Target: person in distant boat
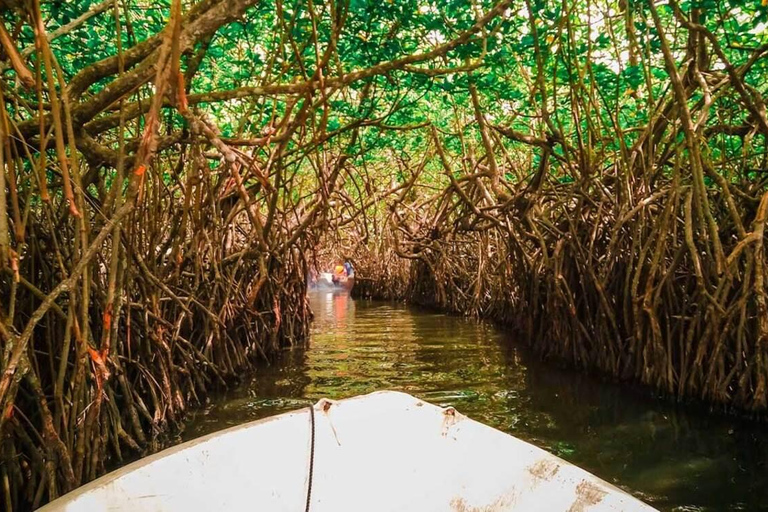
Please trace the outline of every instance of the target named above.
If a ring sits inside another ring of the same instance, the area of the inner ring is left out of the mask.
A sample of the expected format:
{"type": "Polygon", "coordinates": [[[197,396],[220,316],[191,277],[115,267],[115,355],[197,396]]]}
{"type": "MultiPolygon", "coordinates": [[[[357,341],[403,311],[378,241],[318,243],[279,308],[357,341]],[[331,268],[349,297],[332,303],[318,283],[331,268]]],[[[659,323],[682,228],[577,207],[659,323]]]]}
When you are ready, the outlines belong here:
{"type": "Polygon", "coordinates": [[[340,265],[337,265],[334,270],[334,272],[332,278],[332,282],[335,284],[339,284],[344,276],[345,278],[346,276],[346,272],[344,266],[340,265]]]}
{"type": "Polygon", "coordinates": [[[354,277],[354,269],[350,262],[349,261],[345,261],[344,266],[345,272],[347,277],[350,278],[354,277]]]}

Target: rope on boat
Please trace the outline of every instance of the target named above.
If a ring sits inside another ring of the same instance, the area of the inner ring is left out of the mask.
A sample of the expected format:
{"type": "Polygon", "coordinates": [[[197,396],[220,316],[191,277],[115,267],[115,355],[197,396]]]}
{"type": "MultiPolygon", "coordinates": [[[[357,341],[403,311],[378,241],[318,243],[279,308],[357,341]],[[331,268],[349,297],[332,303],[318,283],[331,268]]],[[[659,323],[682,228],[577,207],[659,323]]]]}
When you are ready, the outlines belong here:
{"type": "Polygon", "coordinates": [[[310,412],[311,442],[310,445],[310,456],[308,474],[308,482],[305,512],[310,512],[310,506],[313,481],[314,460],[315,448],[315,417],[314,408],[311,404],[309,408],[310,412]]]}

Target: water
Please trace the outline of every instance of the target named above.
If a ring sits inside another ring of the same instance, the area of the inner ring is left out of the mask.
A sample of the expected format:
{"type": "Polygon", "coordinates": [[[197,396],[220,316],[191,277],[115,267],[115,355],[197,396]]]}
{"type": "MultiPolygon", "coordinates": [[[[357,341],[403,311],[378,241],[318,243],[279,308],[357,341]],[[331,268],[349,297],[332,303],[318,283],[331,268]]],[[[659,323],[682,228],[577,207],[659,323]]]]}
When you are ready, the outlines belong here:
{"type": "Polygon", "coordinates": [[[344,294],[312,293],[309,298],[316,316],[308,349],[286,351],[272,364],[259,369],[251,380],[213,400],[209,406],[193,416],[183,436],[188,439],[284,411],[302,407],[322,397],[339,398],[385,389],[402,390],[440,405],[452,405],[465,414],[553,452],[663,510],[690,511],[768,509],[768,434],[765,427],[670,404],[640,391],[630,390],[540,361],[521,344],[489,324],[383,302],[356,301],[344,294]]]}

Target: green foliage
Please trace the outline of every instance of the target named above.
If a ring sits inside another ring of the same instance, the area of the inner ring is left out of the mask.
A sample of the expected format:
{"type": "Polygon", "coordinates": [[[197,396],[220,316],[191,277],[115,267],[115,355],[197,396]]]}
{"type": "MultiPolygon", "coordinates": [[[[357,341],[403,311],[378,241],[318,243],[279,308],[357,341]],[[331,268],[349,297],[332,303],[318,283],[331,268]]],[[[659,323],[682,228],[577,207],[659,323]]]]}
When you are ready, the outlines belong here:
{"type": "MultiPolygon", "coordinates": [[[[346,138],[351,123],[375,120],[386,126],[407,127],[431,122],[450,135],[444,141],[449,154],[462,153],[455,118],[464,118],[463,137],[478,142],[468,91],[470,79],[476,84],[489,122],[541,137],[555,126],[572,141],[590,131],[593,144],[604,138],[606,151],[619,151],[614,129],[626,130],[625,143],[632,144],[634,129],[648,123],[646,104],[669,90],[669,76],[661,57],[660,39],[644,2],[611,0],[567,3],[534,0],[530,17],[524,3],[516,3],[482,32],[437,61],[415,65],[427,68],[458,68],[480,60],[471,72],[442,73],[435,76],[407,71],[393,71],[329,92],[325,129],[346,138]],[[580,106],[579,120],[575,120],[571,96],[586,90],[599,90],[600,103],[580,106]],[[554,124],[546,127],[540,113],[545,106],[554,124]],[[545,88],[536,86],[540,73],[545,88]]],[[[454,38],[474,24],[479,14],[493,7],[492,0],[471,3],[465,0],[351,0],[333,5],[322,1],[313,5],[314,21],[306,1],[285,1],[279,10],[272,2],[259,2],[241,20],[222,26],[211,40],[189,86],[193,95],[275,83],[294,83],[316,77],[318,61],[331,40],[337,17],[345,23],[335,42],[338,54],[326,65],[325,74],[331,76],[363,69],[406,56],[426,52],[454,38]]],[[[755,50],[768,42],[768,7],[762,2],[687,0],[679,4],[686,16],[699,9],[699,21],[718,39],[729,62],[738,67],[749,61],[755,50]]],[[[51,43],[68,81],[84,68],[116,53],[116,28],[111,8],[51,43]]],[[[284,98],[251,98],[198,105],[214,116],[224,136],[257,135],[288,107],[284,98]]],[[[127,1],[123,23],[123,43],[126,49],[163,31],[169,17],[170,1],[127,1]]],[[[389,151],[403,152],[431,142],[422,130],[394,131],[372,126],[363,128],[355,147],[366,147],[356,158],[385,162],[389,151]]],[[[72,21],[97,2],[91,0],[42,3],[49,32],[72,21]]],[[[684,66],[688,31],[679,29],[669,4],[658,6],[680,66],[684,66]]],[[[757,59],[743,78],[759,95],[766,95],[767,59],[757,59]]],[[[738,140],[724,135],[710,153],[724,159],[726,153],[742,151],[738,140]]],[[[23,23],[17,38],[21,48],[34,44],[31,28],[23,23]]],[[[199,43],[182,58],[182,70],[204,46],[199,43]]],[[[709,52],[711,72],[722,72],[725,64],[709,52]]],[[[529,150],[518,142],[502,140],[510,152],[529,150]]],[[[729,97],[717,97],[714,107],[734,108],[729,97]]],[[[86,93],[95,94],[109,82],[107,78],[92,85],[86,93]]],[[[743,110],[728,122],[744,122],[743,110]]],[[[173,116],[174,130],[184,126],[180,119],[173,116]]],[[[10,31],[15,20],[12,15],[5,20],[10,31]]],[[[701,101],[701,95],[693,94],[690,102],[701,101]]],[[[188,0],[184,8],[187,12],[194,3],[188,0]]],[[[723,121],[711,116],[710,125],[723,121]]],[[[141,88],[148,96],[150,87],[141,88]]]]}

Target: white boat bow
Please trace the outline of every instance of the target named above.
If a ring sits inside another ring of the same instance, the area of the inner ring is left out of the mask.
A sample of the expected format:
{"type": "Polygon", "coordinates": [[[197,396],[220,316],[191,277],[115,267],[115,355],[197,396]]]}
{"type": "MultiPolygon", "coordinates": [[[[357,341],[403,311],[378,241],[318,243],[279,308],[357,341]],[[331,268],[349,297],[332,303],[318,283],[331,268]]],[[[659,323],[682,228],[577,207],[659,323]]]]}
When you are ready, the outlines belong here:
{"type": "Polygon", "coordinates": [[[537,447],[461,415],[452,408],[441,408],[403,393],[386,391],[338,401],[321,400],[314,407],[314,422],[308,408],[246,424],[178,445],[99,478],[43,507],[44,512],[109,511],[305,511],[310,490],[309,509],[314,512],[401,511],[545,511],[549,512],[626,511],[650,511],[654,509],[601,479],[537,447]]]}

